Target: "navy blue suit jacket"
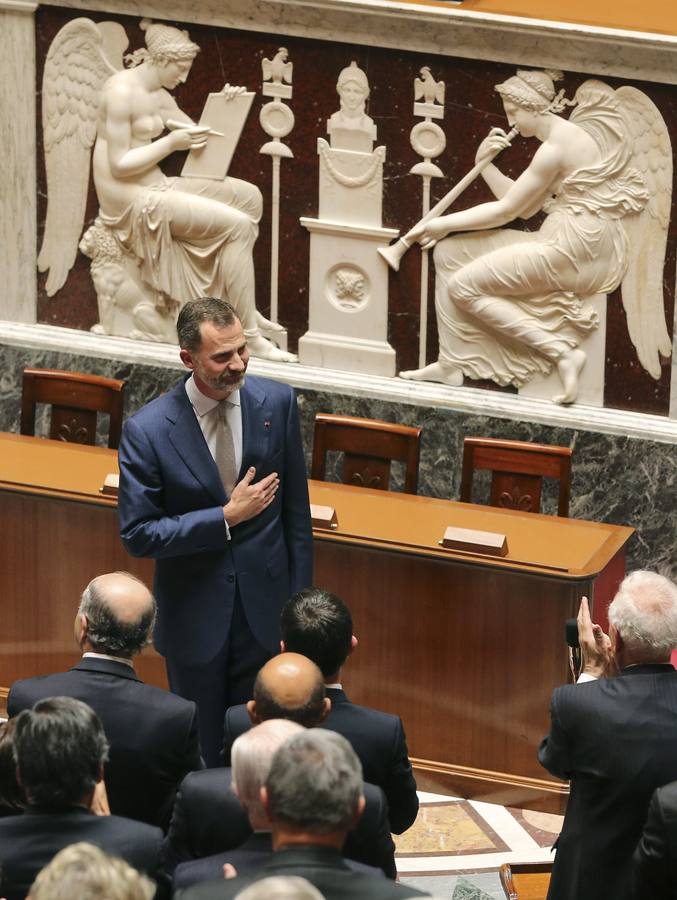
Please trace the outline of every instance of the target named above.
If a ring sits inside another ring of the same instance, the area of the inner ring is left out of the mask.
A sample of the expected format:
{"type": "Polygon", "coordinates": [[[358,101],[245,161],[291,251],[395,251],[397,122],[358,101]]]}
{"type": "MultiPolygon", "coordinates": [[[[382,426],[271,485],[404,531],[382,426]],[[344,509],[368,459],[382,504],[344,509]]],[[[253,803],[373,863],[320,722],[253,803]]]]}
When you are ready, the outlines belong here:
{"type": "Polygon", "coordinates": [[[554,776],[571,780],[571,789],[561,835],[558,840],[548,898],[554,900],[630,900],[632,855],[641,835],[651,797],[655,788],[677,778],[677,672],[670,665],[643,665],[626,668],[618,677],[556,688],[551,701],[551,731],[539,748],[539,760],[554,776]]]}
{"type": "MultiPolygon", "coordinates": [[[[231,768],[217,768],[188,774],[183,781],[177,794],[166,844],[166,869],[171,872],[180,864],[208,857],[214,862],[214,855],[240,850],[253,851],[253,846],[242,847],[252,835],[248,818],[231,788],[231,768]]],[[[390,879],[396,877],[393,843],[387,816],[387,803],[382,791],[373,785],[364,783],[365,809],[355,828],[348,833],[344,849],[345,856],[366,866],[380,868],[390,879]]],[[[258,856],[250,858],[245,854],[251,867],[262,863],[258,856]]],[[[198,865],[195,881],[207,877],[198,865]]],[[[223,861],[232,860],[229,854],[223,861]]]]}
{"type": "Polygon", "coordinates": [[[633,859],[633,900],[656,900],[656,898],[677,899],[677,780],[656,790],[651,800],[647,819],[641,839],[635,851],[633,859]]]}
{"type": "Polygon", "coordinates": [[[74,807],[59,811],[30,807],[23,814],[0,819],[0,896],[9,900],[23,900],[40,870],[64,847],[82,841],[92,843],[112,855],[122,858],[132,866],[158,882],[157,900],[169,896],[169,884],[162,868],[162,832],[153,826],[116,816],[97,816],[80,807],[74,807]]]}
{"type": "Polygon", "coordinates": [[[89,704],[100,717],[110,745],[109,758],[105,765],[105,784],[112,814],[168,828],[177,787],[187,772],[203,768],[198,735],[198,715],[195,703],[142,682],[131,668],[123,663],[96,657],[83,657],[71,671],[17,681],[12,685],[7,704],[9,715],[13,717],[24,709],[30,709],[38,700],[55,696],[73,697],[89,704]]]}
{"type": "Polygon", "coordinates": [[[120,475],[119,516],[122,541],[131,555],[156,559],[154,590],[159,610],[154,642],[159,652],[182,665],[205,665],[215,657],[226,643],[237,588],[252,630],[259,643],[273,654],[279,647],[279,611],[292,593],[312,583],[312,536],[305,467],[294,392],[288,385],[249,375],[240,391],[243,441],[241,477],[250,466],[256,467],[256,481],[276,470],[281,482],[274,502],[256,517],[233,527],[227,541],[222,507],[228,498],[182,382],[126,420],[119,449],[120,475]]]}
{"type": "MultiPolygon", "coordinates": [[[[388,816],[392,832],[399,834],[409,828],[416,819],[419,804],[416,783],[409,758],[405,735],[401,719],[397,716],[352,703],[343,690],[327,687],[326,696],[331,699],[332,707],[328,715],[319,726],[339,733],[350,742],[362,764],[364,780],[381,788],[385,794],[388,804],[388,816]]],[[[252,727],[245,705],[237,705],[226,710],[224,725],[224,745],[223,760],[226,765],[230,765],[230,751],[234,740],[252,727]]]]}

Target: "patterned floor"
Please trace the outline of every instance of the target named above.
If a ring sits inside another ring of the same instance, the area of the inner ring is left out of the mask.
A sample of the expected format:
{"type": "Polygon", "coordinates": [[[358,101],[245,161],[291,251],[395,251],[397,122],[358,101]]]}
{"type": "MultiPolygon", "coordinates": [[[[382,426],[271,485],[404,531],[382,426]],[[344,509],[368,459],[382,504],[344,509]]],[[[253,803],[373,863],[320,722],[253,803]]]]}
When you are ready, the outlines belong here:
{"type": "Polygon", "coordinates": [[[455,890],[457,898],[505,898],[496,873],[503,862],[536,862],[553,860],[551,847],[561,828],[562,816],[505,807],[478,801],[470,801],[420,792],[421,805],[417,821],[409,831],[396,838],[398,872],[401,880],[441,897],[451,898],[455,890]]]}

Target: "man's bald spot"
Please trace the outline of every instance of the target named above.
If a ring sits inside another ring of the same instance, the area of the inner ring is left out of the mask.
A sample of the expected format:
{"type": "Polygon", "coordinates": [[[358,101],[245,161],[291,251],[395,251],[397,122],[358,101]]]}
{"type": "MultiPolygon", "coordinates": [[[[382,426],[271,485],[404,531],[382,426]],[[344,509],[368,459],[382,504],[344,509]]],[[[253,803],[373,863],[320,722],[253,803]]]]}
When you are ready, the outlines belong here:
{"type": "Polygon", "coordinates": [[[148,614],[154,603],[152,595],[146,585],[134,576],[124,572],[114,572],[98,576],[91,581],[87,588],[93,589],[105,604],[109,611],[120,623],[127,624],[139,622],[143,616],[148,614]]]}
{"type": "MultiPolygon", "coordinates": [[[[304,706],[324,683],[321,671],[311,660],[297,653],[287,652],[272,658],[260,671],[257,677],[257,682],[280,706],[292,708],[304,706]]],[[[256,698],[256,685],[254,693],[256,698]]]]}

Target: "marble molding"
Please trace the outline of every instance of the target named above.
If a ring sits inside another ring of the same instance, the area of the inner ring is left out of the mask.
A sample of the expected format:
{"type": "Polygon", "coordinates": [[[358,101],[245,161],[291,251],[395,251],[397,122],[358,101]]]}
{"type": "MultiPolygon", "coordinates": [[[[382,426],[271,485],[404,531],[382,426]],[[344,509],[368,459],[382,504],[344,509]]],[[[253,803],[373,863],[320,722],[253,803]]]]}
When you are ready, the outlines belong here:
{"type": "Polygon", "coordinates": [[[306,37],[329,39],[335,42],[364,44],[454,55],[462,58],[498,61],[535,67],[558,68],[600,75],[635,78],[677,84],[677,69],[674,64],[677,36],[664,35],[474,12],[451,6],[401,3],[390,0],[227,0],[203,0],[198,5],[187,0],[43,0],[42,5],[156,18],[306,37]]]}
{"type": "MultiPolygon", "coordinates": [[[[252,361],[250,371],[288,381],[297,388],[304,444],[309,467],[315,412],[336,412],[423,426],[419,494],[456,499],[459,491],[462,444],[464,435],[480,435],[571,446],[574,452],[571,516],[636,527],[637,532],[628,545],[628,569],[643,567],[655,569],[677,579],[677,519],[674,514],[674,500],[677,490],[677,424],[661,418],[586,408],[553,410],[551,404],[532,400],[530,422],[518,418],[525,405],[512,397],[431,386],[424,402],[404,384],[395,384],[389,379],[371,379],[372,383],[340,373],[252,361]]],[[[5,364],[0,375],[0,431],[19,431],[21,372],[27,366],[63,368],[127,379],[125,414],[129,415],[181,378],[181,367],[174,348],[159,348],[131,341],[118,342],[117,358],[91,351],[92,336],[82,337],[78,353],[78,334],[61,328],[61,340],[46,348],[41,332],[57,330],[44,326],[1,328],[0,347],[5,364]]],[[[544,494],[544,511],[552,513],[556,507],[554,484],[544,494]]],[[[477,499],[481,501],[488,486],[479,481],[477,499]]],[[[401,485],[404,473],[394,470],[395,486],[401,485]]]]}

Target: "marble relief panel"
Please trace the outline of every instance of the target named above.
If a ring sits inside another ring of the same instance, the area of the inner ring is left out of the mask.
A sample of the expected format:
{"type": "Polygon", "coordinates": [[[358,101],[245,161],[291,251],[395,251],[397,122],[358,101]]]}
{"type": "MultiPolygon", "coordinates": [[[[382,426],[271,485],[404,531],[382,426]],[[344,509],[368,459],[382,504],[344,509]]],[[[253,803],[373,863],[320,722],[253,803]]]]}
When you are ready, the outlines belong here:
{"type": "MultiPolygon", "coordinates": [[[[295,159],[286,161],[281,195],[280,242],[282,247],[279,296],[279,319],[288,327],[290,351],[308,327],[309,236],[299,224],[300,217],[317,215],[317,138],[336,105],[336,74],[353,58],[368,75],[371,92],[368,111],[388,152],[384,170],[383,225],[405,230],[421,216],[420,180],[408,171],[419,159],[408,141],[412,125],[413,79],[425,64],[447,85],[444,127],[448,147],[437,161],[447,177],[433,180],[433,203],[473,165],[475,150],[491,127],[506,125],[493,87],[515,73],[513,66],[387,49],[183,24],[202,49],[195,62],[189,81],[175,90],[177,102],[191,117],[199,118],[206,94],[229,81],[260,90],[262,57],[271,56],[283,41],[294,61],[294,111],[297,123],[289,140],[295,159]]],[[[667,415],[670,389],[670,365],[666,360],[660,380],[654,381],[640,366],[630,341],[619,290],[608,296],[605,405],[667,415]]],[[[397,353],[397,370],[418,365],[418,305],[420,262],[417,250],[405,256],[399,275],[390,274],[388,340],[397,353]]],[[[96,299],[89,275],[89,261],[80,255],[64,289],[49,299],[40,285],[38,321],[87,329],[97,321],[96,299]]],[[[270,196],[271,174],[269,161],[257,152],[263,138],[257,115],[264,99],[257,95],[234,158],[230,173],[259,185],[265,198],[270,196]]],[[[266,209],[255,251],[257,278],[257,304],[263,313],[269,313],[270,258],[270,216],[266,209]]],[[[47,49],[59,29],[77,13],[60,9],[40,7],[37,14],[38,85],[47,49]]],[[[674,142],[677,135],[677,100],[672,86],[636,83],[659,108],[674,142]]],[[[665,308],[667,321],[672,323],[677,227],[672,216],[665,269],[665,308]]],[[[503,172],[514,177],[524,169],[534,150],[520,138],[502,157],[503,172]]],[[[134,48],[144,41],[137,18],[92,13],[95,21],[114,18],[123,25],[134,48]]],[[[464,193],[459,209],[491,198],[487,187],[478,180],[464,193]]],[[[436,358],[437,336],[433,302],[428,307],[428,361],[436,358]]],[[[571,97],[587,76],[567,73],[562,86],[571,97]]],[[[44,175],[41,160],[38,220],[44,222],[44,175]]],[[[91,190],[85,218],[90,222],[97,212],[94,194],[91,190]]],[[[177,174],[183,161],[177,157],[168,160],[167,174],[177,174]]],[[[614,88],[630,82],[605,79],[614,88]]],[[[527,228],[534,230],[540,221],[531,219],[527,228]]]]}
{"type": "MultiPolygon", "coordinates": [[[[677,493],[677,455],[673,444],[470,414],[449,409],[396,403],[338,393],[300,389],[298,393],[301,427],[308,471],[310,467],[314,415],[319,411],[361,416],[423,427],[420,467],[419,494],[457,500],[459,493],[463,437],[473,435],[532,441],[573,447],[571,517],[633,526],[638,530],[628,545],[628,568],[644,567],[661,570],[677,580],[677,519],[674,514],[674,498],[677,493]]],[[[125,416],[130,414],[175,384],[181,376],[181,366],[169,367],[131,364],[52,351],[40,351],[8,346],[0,346],[5,364],[0,375],[0,430],[19,432],[21,373],[25,366],[69,369],[126,379],[125,416]]],[[[543,511],[552,515],[556,510],[555,484],[547,482],[543,498],[543,511]]],[[[488,496],[488,484],[479,479],[474,497],[480,503],[488,496]]],[[[392,478],[395,489],[401,488],[404,473],[395,467],[392,478]]],[[[336,468],[332,474],[330,463],[328,479],[339,480],[336,468]]],[[[104,447],[108,439],[102,431],[98,442],[104,447]]]]}

